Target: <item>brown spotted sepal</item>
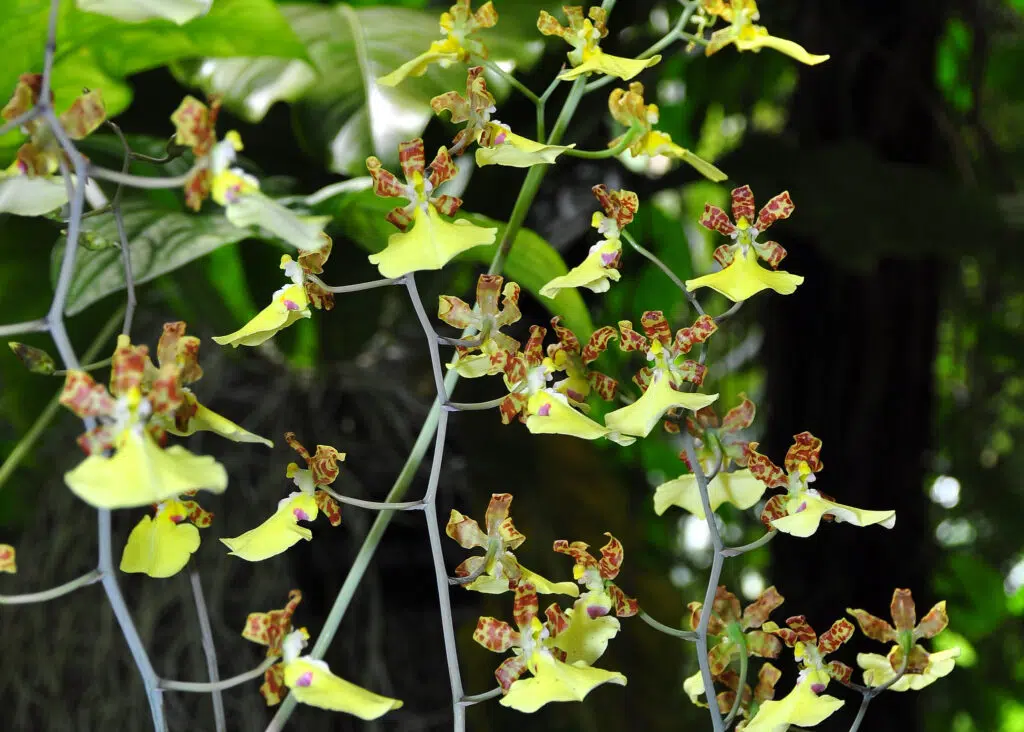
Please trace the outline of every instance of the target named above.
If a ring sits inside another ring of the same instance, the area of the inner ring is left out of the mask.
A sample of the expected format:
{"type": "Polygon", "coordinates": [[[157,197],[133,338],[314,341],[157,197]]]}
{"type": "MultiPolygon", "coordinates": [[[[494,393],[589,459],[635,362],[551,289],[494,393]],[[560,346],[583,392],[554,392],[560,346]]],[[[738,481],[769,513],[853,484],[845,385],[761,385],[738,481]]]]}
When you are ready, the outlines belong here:
{"type": "Polygon", "coordinates": [[[30,372],[45,375],[52,375],[56,369],[56,365],[54,359],[44,350],[23,343],[11,341],[8,344],[14,354],[30,372]]]}
{"type": "Polygon", "coordinates": [[[323,271],[323,267],[330,255],[332,248],[332,239],[325,233],[320,231],[321,246],[315,249],[302,250],[297,257],[297,261],[303,273],[303,285],[307,299],[313,307],[329,311],[333,309],[335,300],[333,293],[325,289],[318,281],[311,279],[308,275],[320,275],[323,271]]]}
{"type": "Polygon", "coordinates": [[[777,636],[788,646],[793,648],[795,658],[804,667],[804,672],[811,677],[812,689],[815,693],[822,693],[828,680],[820,677],[824,674],[844,684],[850,681],[853,669],[842,662],[834,660],[826,662],[825,657],[833,653],[852,638],[856,628],[847,619],[836,620],[831,627],[819,637],[803,615],[787,617],[785,629],[773,623],[767,623],[763,626],[764,630],[777,636]]]}
{"type": "MultiPolygon", "coordinates": [[[[694,438],[698,457],[702,462],[717,461],[718,457],[716,447],[721,451],[723,458],[723,469],[728,469],[730,462],[739,469],[747,466],[748,458],[747,447],[749,443],[741,433],[752,425],[756,411],[755,404],[742,392],[738,395],[741,403],[727,412],[724,418],[720,420],[712,405],[685,417],[686,428],[694,438]]],[[[667,415],[665,427],[668,432],[679,432],[679,423],[684,417],[680,409],[676,413],[667,415]]],[[[692,470],[686,452],[679,453],[679,458],[692,470]]]]}
{"type": "Polygon", "coordinates": [[[606,374],[590,369],[590,365],[606,350],[611,340],[618,338],[618,334],[612,326],[604,326],[593,333],[584,347],[573,331],[562,325],[560,316],[556,316],[551,321],[552,328],[558,337],[558,343],[547,345],[547,355],[554,365],[555,369],[566,373],[566,378],[553,384],[553,388],[562,393],[575,404],[582,405],[592,391],[606,401],[611,401],[615,397],[618,385],[617,381],[606,374]]]}
{"type": "Polygon", "coordinates": [[[639,199],[636,193],[626,190],[609,190],[604,184],[599,184],[592,187],[592,192],[601,206],[603,213],[595,213],[593,223],[600,233],[606,234],[610,238],[618,238],[622,230],[631,223],[639,208],[639,199]]]}
{"type": "Polygon", "coordinates": [[[13,574],[17,572],[16,559],[16,552],[13,546],[6,544],[0,544],[0,572],[13,574]]]}
{"type": "Polygon", "coordinates": [[[302,470],[296,463],[289,463],[286,470],[286,476],[292,479],[301,492],[313,495],[318,509],[326,515],[332,526],[338,526],[341,522],[341,514],[340,507],[336,500],[324,489],[334,483],[340,472],[338,463],[345,460],[346,454],[340,452],[334,447],[318,444],[315,453],[311,456],[292,431],[284,434],[285,441],[303,458],[307,468],[302,470]]]}
{"type": "Polygon", "coordinates": [[[432,191],[452,178],[457,170],[446,147],[441,147],[429,167],[429,176],[426,171],[424,143],[421,137],[411,141],[399,143],[399,161],[405,179],[404,183],[388,170],[384,169],[380,160],[373,156],[366,159],[366,167],[373,181],[373,190],[377,196],[387,198],[391,197],[406,198],[410,201],[407,205],[394,208],[386,217],[400,231],[406,232],[413,222],[413,215],[417,206],[428,204],[447,216],[453,216],[461,206],[462,199],[446,195],[430,195],[432,191]]]}
{"type": "MultiPolygon", "coordinates": [[[[775,686],[782,677],[782,672],[771,663],[765,662],[759,670],[757,683],[752,690],[749,684],[744,684],[740,702],[739,713],[743,720],[749,720],[753,717],[764,702],[774,699],[775,693],[775,686]]],[[[716,697],[721,715],[727,715],[733,707],[740,682],[739,674],[732,669],[727,669],[714,680],[728,687],[728,691],[720,692],[716,697]]],[[[740,722],[736,729],[742,729],[744,723],[740,722]]]]}
{"type": "Polygon", "coordinates": [[[454,91],[450,91],[432,98],[430,104],[435,114],[439,115],[446,110],[450,113],[450,120],[452,124],[468,123],[456,134],[449,152],[457,156],[463,154],[472,143],[478,142],[487,129],[491,119],[491,114],[495,109],[496,100],[488,90],[482,66],[473,66],[468,69],[467,76],[465,97],[454,91]]]}
{"type": "MultiPolygon", "coordinates": [[[[220,96],[212,96],[208,98],[209,106],[188,94],[170,116],[175,128],[175,144],[190,148],[197,160],[209,156],[217,142],[216,124],[221,106],[220,96]]],[[[198,165],[191,173],[185,183],[186,206],[198,212],[204,200],[211,194],[213,175],[208,165],[198,165]]]]}
{"type": "Polygon", "coordinates": [[[572,576],[588,591],[578,604],[585,603],[591,618],[606,614],[613,609],[617,617],[630,617],[637,614],[639,610],[638,602],[624,593],[613,581],[619,574],[624,558],[623,544],[607,531],[604,535],[610,538],[600,550],[601,560],[596,559],[588,552],[589,545],[578,541],[556,540],[553,545],[553,551],[573,557],[575,563],[572,576]],[[583,603],[585,595],[590,595],[593,601],[606,594],[611,602],[603,603],[594,601],[583,603]]]}
{"type": "Polygon", "coordinates": [[[446,527],[446,534],[465,549],[484,549],[484,555],[470,557],[455,567],[455,577],[470,578],[462,585],[468,589],[490,594],[500,594],[513,589],[523,581],[529,582],[536,592],[543,594],[561,594],[578,595],[578,589],[573,582],[554,583],[523,567],[512,552],[524,543],[526,538],[515,526],[508,512],[513,498],[510,493],[492,494],[485,515],[485,530],[474,520],[453,509],[446,527]]]}
{"type": "Polygon", "coordinates": [[[476,289],[476,309],[456,296],[444,295],[439,296],[438,318],[453,327],[462,330],[473,328],[479,333],[473,340],[478,340],[480,345],[466,346],[457,346],[458,359],[454,367],[461,376],[470,378],[503,373],[510,358],[519,351],[520,343],[500,330],[520,320],[521,314],[518,305],[520,294],[520,286],[513,282],[505,284],[502,276],[484,274],[479,277],[476,289]]]}
{"type": "MultiPolygon", "coordinates": [[[[746,649],[746,655],[764,658],[777,658],[783,646],[779,638],[760,629],[766,624],[771,613],[784,603],[784,599],[773,586],[766,589],[750,604],[741,613],[739,600],[722,585],[717,588],[708,625],[708,635],[717,641],[709,647],[708,657],[712,675],[717,677],[725,671],[733,658],[741,654],[741,647],[746,649]]],[[[702,615],[702,602],[689,602],[691,628],[697,631],[702,615]]]]}
{"type": "Polygon", "coordinates": [[[862,632],[871,639],[885,643],[899,643],[907,648],[921,638],[932,638],[944,630],[948,625],[948,618],[945,601],[937,602],[922,619],[920,623],[916,623],[916,608],[910,589],[894,589],[890,610],[893,624],[860,609],[850,609],[846,611],[856,619],[862,632]]]}
{"type": "MultiPolygon", "coordinates": [[[[292,617],[302,598],[301,591],[294,589],[289,592],[288,602],[283,609],[249,614],[241,637],[267,647],[266,657],[282,657],[284,652],[282,645],[285,638],[292,630],[292,617]]],[[[276,663],[264,673],[264,682],[259,689],[268,707],[279,704],[286,692],[284,681],[284,663],[276,663]]]]}
{"type": "Polygon", "coordinates": [[[509,355],[504,364],[504,380],[510,392],[499,405],[499,413],[504,424],[509,424],[516,418],[525,423],[528,417],[527,410],[529,399],[528,389],[531,376],[536,380],[543,370],[545,384],[550,370],[544,366],[545,358],[543,342],[548,330],[541,326],[531,325],[529,338],[521,351],[509,355]]]}

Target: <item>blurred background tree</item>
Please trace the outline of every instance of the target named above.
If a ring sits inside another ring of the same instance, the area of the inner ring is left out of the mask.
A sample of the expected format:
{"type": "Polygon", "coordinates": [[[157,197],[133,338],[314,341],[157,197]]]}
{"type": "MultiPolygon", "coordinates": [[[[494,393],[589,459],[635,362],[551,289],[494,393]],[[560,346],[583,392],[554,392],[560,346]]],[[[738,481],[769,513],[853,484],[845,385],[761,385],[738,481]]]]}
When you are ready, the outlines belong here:
{"type": "MultiPolygon", "coordinates": [[[[722,204],[732,186],[750,182],[759,201],[788,188],[798,213],[777,227],[791,270],[807,277],[795,296],[756,298],[711,342],[709,386],[730,408],[744,389],[759,405],[755,430],[765,452],[779,461],[794,433],[807,429],[824,439],[822,489],[842,502],[898,510],[893,532],[835,526],[801,542],[784,537],[728,567],[724,582],[748,599],[773,582],[788,599],[783,609],[822,628],[853,606],[882,614],[894,586],[911,586],[920,607],[946,597],[952,622],[941,643],[965,649],[953,676],[919,695],[886,694],[872,706],[869,729],[929,732],[1024,732],[1024,551],[1018,525],[1023,512],[1024,290],[1022,163],[1024,28],[1021,0],[802,1],[761,4],[769,28],[832,59],[808,69],[770,52],[701,57],[677,45],[643,79],[667,132],[731,174],[727,186],[698,181],[689,168],[564,159],[550,171],[526,224],[572,264],[591,246],[592,184],[636,190],[642,202],[634,233],[683,277],[708,268],[715,241],[694,223],[706,200],[722,204]]],[[[371,81],[430,43],[444,2],[273,3],[268,0],[218,0],[200,35],[87,24],[73,12],[62,20],[55,90],[70,99],[83,85],[101,89],[137,151],[158,151],[172,130],[167,117],[185,93],[223,92],[227,106],[219,129],[240,129],[248,163],[276,194],[302,196],[363,172],[367,154],[393,161],[395,142],[423,133],[430,148],[447,142],[453,129],[424,108],[432,95],[465,86],[464,70],[434,71],[397,93],[385,92],[371,81]]],[[[379,500],[399,470],[434,393],[421,334],[405,298],[384,289],[338,298],[336,309],[284,331],[267,347],[239,355],[204,341],[247,320],[279,284],[278,243],[229,236],[201,214],[175,229],[185,208],[178,192],[132,192],[125,201],[134,254],[146,261],[134,340],[153,345],[164,320],[185,319],[204,340],[202,394],[207,405],[280,442],[272,451],[190,440],[225,463],[233,479],[228,494],[205,501],[221,537],[250,528],[282,490],[286,431],[345,450],[344,491],[379,500]]],[[[624,585],[655,618],[679,624],[703,590],[710,546],[702,521],[651,512],[651,487],[682,472],[672,440],[652,437],[630,450],[526,433],[485,411],[453,417],[439,506],[480,515],[491,492],[512,491],[517,525],[528,537],[523,561],[542,574],[565,575],[569,563],[546,549],[556,537],[599,543],[609,530],[626,543],[624,585]]],[[[108,609],[91,589],[46,605],[0,612],[3,665],[0,694],[11,729],[142,729],[148,723],[140,685],[108,609]]],[[[345,677],[407,701],[371,729],[442,730],[448,724],[447,685],[425,532],[417,516],[396,518],[327,659],[345,677]]],[[[209,536],[190,564],[204,579],[225,676],[249,668],[260,658],[238,634],[247,611],[279,607],[291,586],[304,590],[299,622],[317,631],[372,518],[352,508],[339,529],[320,529],[318,539],[258,567],[232,560],[209,536]]],[[[2,539],[18,545],[21,570],[10,591],[53,585],[88,569],[95,554],[92,517],[64,488],[61,475],[76,458],[74,418],[62,413],[0,486],[2,539]]],[[[582,705],[554,705],[529,722],[550,730],[700,727],[707,719],[682,694],[682,680],[697,669],[691,647],[671,644],[639,623],[627,623],[605,658],[631,680],[625,689],[600,689],[582,705]]],[[[128,598],[160,673],[177,678],[205,678],[186,581],[122,577],[128,598]]],[[[0,301],[5,323],[37,317],[48,305],[57,223],[0,216],[0,301]]],[[[374,278],[364,251],[383,247],[385,205],[364,191],[343,190],[310,204],[333,219],[335,248],[324,278],[335,284],[374,278]]],[[[511,64],[528,88],[542,90],[564,61],[565,47],[542,43],[533,26],[544,1],[499,2],[491,57],[511,64]]],[[[626,253],[623,280],[606,295],[584,299],[597,326],[662,308],[675,326],[691,321],[689,306],[663,274],[626,253]]],[[[0,454],[9,455],[58,388],[55,381],[25,373],[13,357],[0,359],[0,454]]],[[[117,250],[85,252],[69,327],[80,351],[94,339],[124,297],[100,286],[117,250]]],[[[616,7],[609,43],[626,55],[640,51],[670,28],[677,3],[636,0],[616,7]]],[[[505,615],[505,603],[463,592],[454,597],[468,692],[490,689],[496,658],[468,640],[477,615],[505,615]]],[[[462,158],[465,209],[503,221],[523,174],[513,169],[475,170],[462,158]]],[[[567,140],[598,150],[616,133],[601,91],[585,98],[567,140]]],[[[40,63],[45,20],[36,35],[19,33],[3,65],[2,89],[40,63]]],[[[226,692],[233,729],[261,729],[269,717],[253,685],[226,692]]],[[[424,297],[469,293],[481,265],[468,260],[420,282],[424,297]]],[[[168,694],[173,729],[212,729],[207,698],[168,694]]],[[[519,714],[492,704],[471,708],[468,728],[501,730],[524,724],[519,714]]],[[[532,129],[533,104],[498,85],[500,119],[518,129],[532,129]]],[[[365,727],[302,707],[290,725],[309,730],[365,727]]],[[[752,540],[762,531],[751,515],[722,511],[728,541],[752,540]]],[[[121,150],[112,136],[94,135],[82,149],[96,160],[118,166],[121,150]]],[[[37,3],[3,1],[0,24],[21,22],[37,3]]],[[[550,317],[544,302],[524,297],[522,328],[550,317]]],[[[605,370],[628,381],[628,359],[610,351],[605,370]]],[[[496,396],[472,381],[458,387],[465,401],[496,396]]],[[[115,548],[138,517],[118,512],[115,548]]],[[[538,261],[524,256],[516,276],[525,284],[538,261]]],[[[847,729],[849,707],[821,730],[847,729]]],[[[9,160],[18,139],[2,138],[9,160]]],[[[450,567],[463,558],[451,544],[450,567]]]]}

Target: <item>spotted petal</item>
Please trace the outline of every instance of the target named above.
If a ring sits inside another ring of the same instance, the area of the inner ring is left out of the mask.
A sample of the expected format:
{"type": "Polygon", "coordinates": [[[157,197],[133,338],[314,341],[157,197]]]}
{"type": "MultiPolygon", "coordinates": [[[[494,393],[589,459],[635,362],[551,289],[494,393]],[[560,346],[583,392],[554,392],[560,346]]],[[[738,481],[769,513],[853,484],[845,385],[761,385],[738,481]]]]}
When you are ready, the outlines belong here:
{"type": "Polygon", "coordinates": [[[309,529],[298,525],[298,521],[312,521],[317,517],[318,507],[314,496],[306,493],[298,493],[283,501],[276,512],[259,526],[237,537],[220,539],[230,550],[230,554],[252,562],[260,561],[282,553],[301,540],[310,540],[313,534],[309,529]]]}
{"type": "MultiPolygon", "coordinates": [[[[712,511],[716,511],[722,504],[727,502],[745,510],[756,504],[766,490],[766,486],[751,474],[749,470],[741,470],[730,473],[718,473],[707,486],[712,511]]],[[[662,515],[671,506],[679,506],[702,520],[705,516],[695,475],[687,474],[658,486],[654,496],[654,507],[657,515],[662,515]]]]}
{"type": "Polygon", "coordinates": [[[13,574],[17,572],[16,561],[16,553],[13,546],[5,544],[0,544],[0,572],[9,573],[13,574]]]}
{"type": "Polygon", "coordinates": [[[284,665],[284,682],[291,690],[291,694],[298,702],[328,710],[344,712],[366,720],[377,719],[392,710],[401,708],[403,701],[381,696],[333,675],[325,662],[307,657],[301,657],[284,665]]]}
{"type": "Polygon", "coordinates": [[[219,414],[207,408],[199,402],[192,393],[184,391],[185,408],[190,415],[183,421],[167,425],[167,431],[178,436],[188,436],[193,434],[197,431],[207,431],[212,432],[232,441],[242,443],[258,443],[273,448],[273,441],[250,432],[219,414]]]}
{"type": "Polygon", "coordinates": [[[736,252],[733,262],[720,271],[685,281],[686,289],[691,292],[702,287],[709,287],[735,302],[741,302],[767,288],[784,295],[792,294],[803,281],[803,277],[786,272],[774,271],[761,267],[757,262],[757,254],[741,251],[736,252]]]}
{"type": "Polygon", "coordinates": [[[369,261],[377,265],[382,277],[395,278],[416,271],[441,269],[447,262],[462,252],[474,247],[494,243],[497,228],[481,228],[465,220],[445,221],[433,206],[428,204],[426,213],[421,206],[416,208],[413,215],[413,223],[408,231],[392,234],[389,238],[387,247],[382,251],[369,256],[369,261]]]}
{"type": "Polygon", "coordinates": [[[605,418],[605,423],[608,428],[624,435],[646,437],[659,422],[668,410],[674,408],[682,408],[695,411],[705,407],[717,400],[719,394],[688,393],[675,390],[672,386],[670,378],[664,373],[658,372],[653,381],[641,397],[631,404],[609,413],[605,418]]]}

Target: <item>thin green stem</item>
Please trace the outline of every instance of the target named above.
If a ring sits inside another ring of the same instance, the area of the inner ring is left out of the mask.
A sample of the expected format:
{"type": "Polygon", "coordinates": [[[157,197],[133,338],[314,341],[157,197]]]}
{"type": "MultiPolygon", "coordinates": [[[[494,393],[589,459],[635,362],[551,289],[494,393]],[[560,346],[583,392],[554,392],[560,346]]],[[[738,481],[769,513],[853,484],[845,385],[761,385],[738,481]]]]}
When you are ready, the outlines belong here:
{"type": "Polygon", "coordinates": [[[403,284],[405,278],[387,278],[349,285],[337,286],[330,286],[324,283],[318,276],[306,273],[305,277],[329,292],[339,294],[343,294],[368,290],[386,286],[403,284]]]}
{"type": "Polygon", "coordinates": [[[66,583],[44,591],[14,595],[0,595],[0,605],[7,605],[30,604],[46,602],[68,594],[80,588],[93,584],[102,579],[101,573],[95,569],[79,577],[66,583]]]}
{"type": "Polygon", "coordinates": [[[621,236],[630,246],[660,269],[681,291],[695,309],[699,315],[705,315],[704,311],[694,293],[688,290],[685,284],[663,261],[650,251],[638,243],[634,237],[627,231],[621,231],[621,236]]]}
{"type": "Polygon", "coordinates": [[[640,610],[639,615],[640,619],[651,627],[665,634],[690,642],[696,642],[697,638],[697,634],[692,631],[687,631],[669,626],[656,620],[644,611],[640,610]]]}
{"type": "MultiPolygon", "coordinates": [[[[111,365],[114,357],[109,357],[98,361],[78,366],[77,371],[91,371],[103,368],[111,365]]],[[[70,370],[56,370],[48,375],[55,376],[65,376],[70,370]]]]}
{"type": "Polygon", "coordinates": [[[445,405],[445,409],[449,411],[483,411],[499,407],[504,402],[508,395],[491,400],[482,402],[470,403],[450,402],[445,405]]]}
{"type": "Polygon", "coordinates": [[[569,148],[564,151],[564,154],[574,157],[589,159],[605,159],[617,156],[626,150],[642,132],[641,128],[634,126],[629,129],[625,134],[621,136],[615,145],[604,150],[598,151],[590,151],[578,150],[574,148],[569,148]]]}
{"type": "Polygon", "coordinates": [[[741,546],[724,548],[721,552],[723,557],[728,558],[738,556],[761,547],[769,543],[778,534],[778,530],[772,529],[759,539],[755,541],[741,546]]]}
{"type": "Polygon", "coordinates": [[[44,318],[1,326],[0,327],[0,337],[4,337],[36,332],[46,332],[49,328],[49,322],[44,318]]]}
{"type": "Polygon", "coordinates": [[[469,706],[502,696],[503,691],[500,686],[497,688],[477,695],[465,696],[458,703],[464,706],[469,706]]]}
{"type": "MultiPolygon", "coordinates": [[[[741,703],[748,673],[749,660],[745,635],[741,632],[737,634],[736,641],[739,646],[739,680],[737,684],[735,697],[731,708],[723,723],[725,728],[729,728],[735,719],[741,707],[741,703]]],[[[713,694],[709,692],[708,699],[710,700],[713,694]]]]}
{"type": "Polygon", "coordinates": [[[421,510],[425,505],[423,500],[402,502],[381,502],[371,501],[349,497],[338,493],[324,486],[318,486],[317,489],[322,490],[340,503],[354,506],[370,510],[385,511],[398,511],[421,510]]]}
{"type": "Polygon", "coordinates": [[[165,690],[198,693],[207,693],[215,691],[230,689],[261,677],[272,666],[279,661],[280,657],[269,657],[257,667],[236,676],[214,682],[188,682],[165,679],[160,679],[159,688],[165,690]]]}

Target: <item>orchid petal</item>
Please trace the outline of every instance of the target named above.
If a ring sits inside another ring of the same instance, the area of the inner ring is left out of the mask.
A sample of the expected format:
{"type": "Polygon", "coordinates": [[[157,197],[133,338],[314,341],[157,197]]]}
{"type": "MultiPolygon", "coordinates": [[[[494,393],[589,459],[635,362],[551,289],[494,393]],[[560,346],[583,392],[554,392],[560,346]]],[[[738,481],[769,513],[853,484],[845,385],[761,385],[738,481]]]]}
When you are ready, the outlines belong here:
{"type": "Polygon", "coordinates": [[[633,440],[627,437],[613,434],[612,430],[594,421],[571,406],[566,395],[547,389],[538,392],[530,397],[528,405],[529,416],[526,423],[528,430],[535,434],[560,434],[569,435],[589,440],[605,437],[621,444],[630,444],[633,440]]]}
{"type": "Polygon", "coordinates": [[[803,281],[803,277],[786,272],[769,270],[757,264],[757,255],[743,250],[736,252],[733,262],[720,271],[689,280],[685,283],[687,290],[691,292],[701,287],[709,287],[735,302],[744,301],[764,289],[771,289],[780,294],[787,295],[792,294],[803,281]]]}
{"type": "Polygon", "coordinates": [[[575,148],[575,143],[567,146],[557,145],[548,145],[526,138],[505,130],[501,135],[503,142],[493,146],[481,146],[476,150],[475,157],[478,166],[497,165],[521,168],[541,164],[554,164],[558,156],[568,149],[575,148]]]}
{"type": "Polygon", "coordinates": [[[260,561],[281,554],[302,539],[309,541],[312,537],[312,533],[308,528],[298,525],[298,521],[313,521],[319,512],[314,494],[299,493],[281,503],[277,511],[259,526],[237,537],[220,539],[230,550],[230,554],[252,562],[260,561]]]}
{"type": "MultiPolygon", "coordinates": [[[[756,504],[766,490],[766,486],[746,469],[729,473],[718,473],[708,484],[708,494],[712,511],[716,510],[724,503],[728,502],[744,510],[756,504]]],[[[658,486],[654,496],[654,507],[657,515],[663,515],[670,505],[678,506],[689,512],[698,518],[705,518],[703,507],[695,475],[687,474],[658,486]]]]}
{"type": "Polygon", "coordinates": [[[619,270],[610,265],[618,260],[622,250],[620,239],[609,239],[592,247],[584,261],[572,269],[565,275],[553,278],[540,289],[540,295],[553,299],[561,289],[583,287],[597,293],[609,291],[611,281],[619,281],[621,277],[619,270]]]}
{"type": "Polygon", "coordinates": [[[389,711],[399,708],[403,705],[402,701],[378,695],[332,674],[328,666],[325,662],[307,657],[301,657],[284,665],[284,683],[291,689],[291,694],[298,702],[325,709],[344,712],[366,720],[377,719],[389,711]]]}
{"type": "Polygon", "coordinates": [[[662,58],[659,54],[646,59],[632,59],[615,56],[597,49],[586,55],[590,55],[580,65],[562,72],[557,77],[561,80],[572,80],[584,74],[599,73],[625,80],[632,79],[646,69],[658,64],[662,58]]]}
{"type": "Polygon", "coordinates": [[[534,675],[528,678],[521,678],[513,683],[508,692],[500,701],[502,705],[527,713],[533,712],[550,702],[565,701],[582,701],[591,690],[600,685],[607,683],[626,685],[626,677],[619,673],[582,665],[572,665],[559,661],[547,653],[538,654],[535,670],[531,669],[534,675]]]}
{"type": "Polygon", "coordinates": [[[186,423],[183,430],[173,424],[166,426],[167,431],[178,436],[188,436],[193,434],[197,431],[207,431],[212,432],[235,442],[244,443],[259,443],[273,448],[273,441],[250,432],[219,414],[209,409],[202,404],[190,393],[186,392],[185,397],[195,410],[186,423]]]}
{"type": "MultiPolygon", "coordinates": [[[[956,659],[962,654],[960,648],[954,647],[944,651],[928,654],[928,663],[923,672],[913,674],[907,673],[892,685],[888,690],[900,692],[910,690],[919,690],[933,683],[938,679],[948,675],[954,668],[956,659]]],[[[889,658],[878,654],[857,654],[857,663],[863,669],[864,683],[868,686],[878,686],[888,682],[897,673],[893,669],[889,658]]]]}
{"type": "Polygon", "coordinates": [[[875,511],[861,509],[836,503],[817,496],[810,491],[800,495],[801,506],[799,510],[781,518],[775,519],[771,522],[772,527],[794,536],[807,537],[815,533],[824,514],[832,514],[837,522],[848,522],[860,527],[876,524],[892,529],[895,523],[895,510],[875,511]]]}
{"type": "Polygon", "coordinates": [[[805,727],[812,727],[822,722],[843,706],[844,702],[837,698],[826,694],[818,695],[812,689],[814,682],[809,680],[799,683],[784,699],[764,701],[757,713],[745,728],[745,732],[784,732],[794,725],[805,727]]]}
{"type": "Polygon", "coordinates": [[[663,416],[670,408],[682,408],[696,411],[705,407],[717,400],[718,394],[691,393],[678,391],[673,388],[669,376],[663,372],[657,372],[653,381],[641,397],[631,404],[609,413],[605,418],[605,423],[608,428],[624,435],[646,437],[661,420],[663,416]]]}
{"type": "Polygon", "coordinates": [[[444,220],[432,205],[427,205],[425,212],[422,207],[416,207],[413,214],[413,223],[408,231],[391,234],[385,249],[368,257],[370,262],[377,265],[382,277],[395,278],[416,271],[440,269],[458,254],[477,246],[494,243],[497,229],[479,227],[464,219],[451,222],[444,220]]]}
{"type": "Polygon", "coordinates": [[[259,192],[255,191],[238,196],[235,200],[228,200],[225,204],[225,213],[229,222],[240,228],[257,226],[267,231],[302,251],[316,250],[323,245],[322,231],[331,220],[330,216],[301,216],[275,200],[259,192]]]}
{"type": "Polygon", "coordinates": [[[191,523],[176,523],[160,512],[155,519],[147,515],[135,526],[129,536],[123,552],[120,564],[120,571],[128,573],[142,573],[155,578],[165,578],[175,575],[183,569],[200,544],[199,530],[191,523]]]}
{"type": "Polygon", "coordinates": [[[273,302],[265,308],[244,326],[231,334],[212,338],[219,345],[231,345],[236,348],[241,345],[250,346],[257,346],[272,338],[275,334],[304,317],[311,317],[311,312],[308,307],[308,300],[304,288],[300,285],[293,284],[286,287],[275,297],[273,302]]]}

